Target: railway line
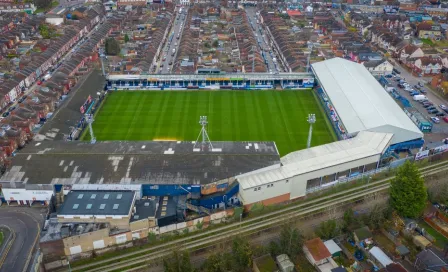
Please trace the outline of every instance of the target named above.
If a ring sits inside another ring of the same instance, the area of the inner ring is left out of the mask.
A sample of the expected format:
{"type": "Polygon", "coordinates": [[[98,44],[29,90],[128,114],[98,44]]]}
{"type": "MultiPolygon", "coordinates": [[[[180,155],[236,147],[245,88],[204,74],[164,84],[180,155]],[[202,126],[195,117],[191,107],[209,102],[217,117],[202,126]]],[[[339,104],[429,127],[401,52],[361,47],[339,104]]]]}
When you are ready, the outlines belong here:
{"type": "MultiPolygon", "coordinates": [[[[225,241],[231,236],[238,234],[246,236],[280,225],[286,220],[299,218],[318,213],[326,210],[362,200],[365,197],[374,194],[384,192],[389,188],[390,184],[388,182],[394,177],[389,177],[381,180],[333,194],[294,205],[253,218],[223,226],[209,231],[205,231],[180,239],[152,247],[121,255],[113,259],[107,259],[71,268],[74,271],[87,271],[91,272],[100,271],[104,272],[111,271],[134,271],[146,267],[148,262],[158,260],[171,254],[172,250],[180,245],[182,249],[195,250],[206,248],[225,241]]],[[[447,162],[442,162],[421,168],[422,175],[427,176],[446,171],[447,162]]]]}

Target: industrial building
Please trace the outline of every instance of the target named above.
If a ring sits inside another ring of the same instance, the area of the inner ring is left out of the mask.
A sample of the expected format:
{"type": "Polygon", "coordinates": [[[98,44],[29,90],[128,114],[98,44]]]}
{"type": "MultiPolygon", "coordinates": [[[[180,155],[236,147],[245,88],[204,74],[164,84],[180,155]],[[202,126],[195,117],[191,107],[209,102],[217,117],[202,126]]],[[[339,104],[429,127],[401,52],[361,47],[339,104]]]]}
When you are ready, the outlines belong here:
{"type": "Polygon", "coordinates": [[[110,246],[123,244],[147,237],[150,229],[155,227],[159,228],[177,222],[177,203],[172,196],[144,198],[137,200],[137,192],[128,190],[71,190],[68,194],[58,193],[63,199],[56,213],[52,213],[50,218],[46,221],[41,233],[40,246],[42,252],[48,257],[55,256],[73,255],[94,250],[99,250],[110,246]]]}

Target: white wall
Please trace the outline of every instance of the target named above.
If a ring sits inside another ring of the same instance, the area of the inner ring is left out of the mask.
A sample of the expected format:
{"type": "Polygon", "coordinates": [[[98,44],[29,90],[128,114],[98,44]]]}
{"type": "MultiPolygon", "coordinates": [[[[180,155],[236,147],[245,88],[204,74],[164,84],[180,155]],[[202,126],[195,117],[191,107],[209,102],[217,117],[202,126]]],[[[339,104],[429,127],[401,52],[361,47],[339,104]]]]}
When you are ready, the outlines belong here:
{"type": "Polygon", "coordinates": [[[11,200],[18,201],[50,201],[53,194],[53,190],[31,190],[21,189],[13,188],[15,189],[9,188],[2,188],[2,191],[6,201],[13,201],[11,200]]]}
{"type": "MultiPolygon", "coordinates": [[[[292,177],[288,179],[284,179],[273,182],[274,186],[268,188],[268,184],[257,186],[257,190],[253,187],[246,189],[240,189],[239,196],[244,205],[255,203],[289,193],[290,193],[290,199],[294,199],[300,197],[305,196],[306,194],[307,181],[313,179],[330,175],[340,172],[370,164],[377,163],[381,155],[377,155],[350,162],[308,173],[292,177]]],[[[260,174],[265,176],[266,174],[260,174]]],[[[256,179],[256,174],[254,174],[256,179]]]]}

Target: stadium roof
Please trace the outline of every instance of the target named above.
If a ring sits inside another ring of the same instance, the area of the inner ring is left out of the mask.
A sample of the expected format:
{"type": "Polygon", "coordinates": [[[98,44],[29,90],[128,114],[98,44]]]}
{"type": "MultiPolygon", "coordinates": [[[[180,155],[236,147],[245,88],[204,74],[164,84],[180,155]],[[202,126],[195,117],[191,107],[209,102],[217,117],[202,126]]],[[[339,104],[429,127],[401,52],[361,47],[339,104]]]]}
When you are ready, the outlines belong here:
{"type": "Polygon", "coordinates": [[[121,141],[99,142],[92,144],[84,142],[44,141],[31,144],[11,158],[12,166],[0,179],[0,183],[53,184],[71,185],[77,184],[205,184],[226,179],[232,179],[237,175],[279,163],[280,157],[274,142],[213,142],[214,151],[193,151],[194,142],[177,141],[125,142],[121,141]]]}
{"type": "Polygon", "coordinates": [[[356,137],[350,139],[344,140],[293,152],[281,158],[281,166],[280,164],[237,176],[241,188],[245,189],[258,186],[280,180],[334,166],[361,159],[381,155],[388,147],[393,135],[386,133],[378,133],[365,131],[361,131],[356,137]]]}
{"type": "Polygon", "coordinates": [[[423,138],[423,134],[379,83],[362,64],[339,58],[332,59],[312,64],[312,68],[318,80],[334,107],[349,134],[356,133],[364,130],[390,133],[394,134],[392,144],[423,138]]]}
{"type": "Polygon", "coordinates": [[[64,198],[64,202],[60,208],[58,215],[101,215],[124,215],[126,216],[130,214],[130,210],[134,201],[135,196],[135,192],[131,191],[70,191],[64,198]]]}

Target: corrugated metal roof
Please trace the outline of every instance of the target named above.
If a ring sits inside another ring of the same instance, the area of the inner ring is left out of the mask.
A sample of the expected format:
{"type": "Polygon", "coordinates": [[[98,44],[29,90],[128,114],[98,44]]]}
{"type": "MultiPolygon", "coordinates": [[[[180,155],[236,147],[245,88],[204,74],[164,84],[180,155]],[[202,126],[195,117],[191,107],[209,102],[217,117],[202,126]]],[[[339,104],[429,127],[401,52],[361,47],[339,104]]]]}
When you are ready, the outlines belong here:
{"type": "Polygon", "coordinates": [[[282,166],[278,165],[268,167],[248,173],[236,177],[242,189],[250,188],[270,183],[302,174],[357,160],[374,156],[383,153],[388,146],[394,134],[386,133],[381,133],[362,131],[354,138],[349,139],[293,152],[281,158],[282,166]]]}
{"type": "Polygon", "coordinates": [[[365,130],[394,133],[393,143],[403,142],[416,139],[422,138],[423,134],[398,105],[387,93],[378,82],[363,65],[347,60],[340,58],[335,58],[312,64],[312,68],[324,90],[335,108],[348,133],[354,133],[365,130]]]}

